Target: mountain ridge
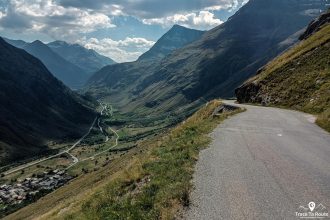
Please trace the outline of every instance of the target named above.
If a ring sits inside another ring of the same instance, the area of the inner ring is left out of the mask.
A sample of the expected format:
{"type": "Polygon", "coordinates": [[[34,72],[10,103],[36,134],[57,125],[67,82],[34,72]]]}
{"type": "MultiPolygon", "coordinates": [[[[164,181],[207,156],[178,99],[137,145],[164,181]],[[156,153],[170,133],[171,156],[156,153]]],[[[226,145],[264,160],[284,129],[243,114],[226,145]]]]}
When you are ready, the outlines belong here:
{"type": "Polygon", "coordinates": [[[64,57],[65,59],[74,64],[85,71],[85,72],[89,74],[89,75],[99,70],[105,66],[115,64],[116,62],[112,60],[112,59],[105,56],[99,54],[95,51],[91,49],[88,49],[78,44],[70,44],[64,41],[54,41],[47,44],[51,49],[59,55],[64,57]]]}
{"type": "Polygon", "coordinates": [[[139,61],[144,60],[153,59],[159,59],[163,58],[169,54],[173,51],[201,38],[201,37],[205,32],[206,31],[201,31],[184,27],[179,25],[174,25],[171,29],[162,36],[148,51],[140,56],[138,59],[139,61]]]}
{"type": "Polygon", "coordinates": [[[77,138],[81,135],[90,124],[93,118],[96,114],[82,98],[73,92],[51,74],[41,61],[31,55],[22,49],[19,49],[7,43],[0,37],[0,70],[1,74],[0,79],[1,90],[0,95],[0,150],[1,164],[3,164],[48,152],[50,149],[46,146],[49,141],[54,141],[77,138]]]}
{"type": "Polygon", "coordinates": [[[324,22],[317,22],[318,20],[310,24],[305,33],[301,37],[302,41],[287,51],[270,62],[255,76],[248,80],[236,89],[236,95],[239,102],[244,103],[261,103],[264,105],[279,106],[299,110],[318,115],[317,123],[330,132],[330,106],[329,97],[330,67],[329,63],[330,57],[330,23],[328,19],[330,16],[330,11],[320,17],[324,22]]]}
{"type": "Polygon", "coordinates": [[[93,76],[87,85],[87,90],[99,97],[107,97],[114,100],[119,100],[123,109],[139,109],[146,112],[169,111],[197,100],[210,99],[217,97],[227,98],[234,96],[234,89],[252,75],[267,62],[294,44],[295,40],[288,41],[283,47],[283,41],[305,27],[315,16],[316,11],[326,8],[326,1],[311,1],[307,0],[299,1],[275,1],[251,0],[226,22],[207,32],[198,40],[182,48],[176,50],[161,60],[153,63],[153,67],[149,68],[151,64],[140,64],[131,69],[126,66],[134,64],[123,64],[114,68],[104,68],[93,76]],[[125,73],[116,72],[122,68],[126,68],[125,73]],[[122,76],[117,79],[111,80],[113,75],[122,76]],[[127,81],[124,76],[135,78],[127,81]],[[148,106],[147,103],[154,103],[148,106]],[[279,18],[278,14],[283,14],[279,18]]]}
{"type": "Polygon", "coordinates": [[[50,48],[45,44],[39,40],[36,40],[30,43],[21,44],[17,44],[17,42],[23,42],[21,41],[13,41],[9,39],[4,39],[9,43],[26,51],[30,54],[36,57],[43,62],[48,69],[55,77],[63,82],[68,86],[75,89],[81,87],[87,78],[89,76],[82,69],[68,61],[61,56],[56,53],[50,48]]]}

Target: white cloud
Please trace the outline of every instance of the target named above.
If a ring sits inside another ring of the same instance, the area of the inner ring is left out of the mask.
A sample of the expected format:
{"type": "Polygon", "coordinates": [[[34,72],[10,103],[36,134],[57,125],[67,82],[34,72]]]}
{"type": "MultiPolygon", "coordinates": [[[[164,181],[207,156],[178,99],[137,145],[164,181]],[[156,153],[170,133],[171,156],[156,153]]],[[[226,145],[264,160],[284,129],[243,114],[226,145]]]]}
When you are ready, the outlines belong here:
{"type": "Polygon", "coordinates": [[[86,8],[96,10],[102,10],[107,7],[119,6],[121,12],[119,13],[127,15],[134,16],[140,19],[145,19],[158,18],[170,16],[176,14],[181,14],[195,12],[203,10],[213,10],[228,9],[232,8],[237,7],[237,3],[241,3],[248,0],[165,0],[167,1],[159,0],[94,0],[58,0],[59,4],[66,6],[70,6],[80,8],[86,8]]]}
{"type": "Polygon", "coordinates": [[[208,11],[200,11],[199,13],[177,14],[170,16],[162,18],[142,19],[143,23],[151,25],[154,24],[158,24],[167,27],[177,24],[191,28],[199,29],[204,30],[210,29],[223,23],[221,20],[216,18],[214,14],[208,11]]]}
{"type": "Polygon", "coordinates": [[[70,7],[65,7],[58,5],[52,0],[11,0],[8,9],[8,13],[4,16],[0,16],[0,24],[5,27],[15,29],[22,32],[29,31],[39,31],[47,34],[55,38],[61,38],[75,34],[92,32],[98,29],[114,27],[109,17],[104,14],[85,9],[86,10],[70,7]]]}
{"type": "Polygon", "coordinates": [[[197,29],[205,30],[210,29],[222,23],[222,21],[215,16],[216,11],[225,9],[229,10],[240,5],[248,0],[169,0],[165,1],[161,0],[0,0],[0,29],[5,31],[4,35],[9,35],[9,37],[23,36],[23,40],[33,40],[39,37],[46,39],[46,41],[55,40],[64,40],[72,43],[78,40],[81,44],[89,48],[92,48],[101,53],[114,59],[118,62],[130,61],[134,60],[152,46],[155,42],[136,37],[132,38],[128,37],[122,40],[114,41],[111,35],[126,37],[128,34],[141,27],[147,30],[146,36],[152,37],[152,27],[147,28],[142,26],[145,24],[154,24],[169,27],[175,24],[197,29]],[[136,28],[129,25],[127,33],[123,26],[127,23],[120,19],[125,19],[129,16],[135,18],[136,28]],[[111,20],[115,20],[120,28],[109,31],[107,30],[115,26],[111,20]],[[107,37],[103,39],[99,38],[107,37]]]}
{"type": "Polygon", "coordinates": [[[238,8],[240,6],[248,2],[250,0],[226,0],[228,1],[217,2],[217,4],[205,7],[204,10],[211,11],[228,10],[234,10],[238,8]]]}
{"type": "Polygon", "coordinates": [[[142,54],[148,50],[153,46],[155,42],[142,38],[132,38],[128,37],[123,40],[116,41],[110,38],[106,38],[100,39],[92,38],[88,39],[84,38],[76,42],[82,45],[89,49],[93,49],[99,53],[109,57],[113,59],[117,62],[125,62],[134,61],[142,54]]]}

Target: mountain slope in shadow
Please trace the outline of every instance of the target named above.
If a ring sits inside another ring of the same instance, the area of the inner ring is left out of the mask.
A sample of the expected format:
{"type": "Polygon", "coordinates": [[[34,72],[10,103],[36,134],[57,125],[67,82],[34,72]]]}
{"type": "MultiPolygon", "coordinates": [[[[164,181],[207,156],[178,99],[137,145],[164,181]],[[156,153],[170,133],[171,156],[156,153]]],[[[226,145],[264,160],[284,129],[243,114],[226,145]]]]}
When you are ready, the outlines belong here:
{"type": "Polygon", "coordinates": [[[6,39],[6,41],[16,47],[23,49],[35,57],[42,61],[49,71],[58,79],[71,88],[76,89],[81,87],[85,83],[89,76],[83,69],[79,67],[65,59],[61,56],[56,53],[50,48],[45,44],[38,40],[31,43],[29,43],[22,41],[12,40],[6,39]]]}
{"type": "Polygon", "coordinates": [[[0,37],[0,85],[1,89],[0,96],[0,150],[1,164],[5,164],[12,161],[30,157],[48,150],[46,146],[49,141],[60,141],[76,139],[86,132],[95,116],[95,112],[90,108],[87,102],[68,88],[53,76],[42,63],[42,62],[25,51],[17,48],[7,43],[0,37]]]}

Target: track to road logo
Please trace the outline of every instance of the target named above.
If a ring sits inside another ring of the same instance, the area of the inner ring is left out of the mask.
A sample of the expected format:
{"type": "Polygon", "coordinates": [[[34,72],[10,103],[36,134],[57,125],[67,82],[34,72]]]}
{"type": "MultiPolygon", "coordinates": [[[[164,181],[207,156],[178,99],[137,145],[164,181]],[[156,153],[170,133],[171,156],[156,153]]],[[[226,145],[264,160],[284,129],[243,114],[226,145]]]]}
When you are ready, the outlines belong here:
{"type": "Polygon", "coordinates": [[[301,205],[299,207],[297,212],[295,212],[296,217],[304,219],[316,219],[329,218],[329,214],[326,207],[322,204],[320,202],[320,204],[316,206],[316,203],[312,201],[308,203],[307,208],[301,205]]]}

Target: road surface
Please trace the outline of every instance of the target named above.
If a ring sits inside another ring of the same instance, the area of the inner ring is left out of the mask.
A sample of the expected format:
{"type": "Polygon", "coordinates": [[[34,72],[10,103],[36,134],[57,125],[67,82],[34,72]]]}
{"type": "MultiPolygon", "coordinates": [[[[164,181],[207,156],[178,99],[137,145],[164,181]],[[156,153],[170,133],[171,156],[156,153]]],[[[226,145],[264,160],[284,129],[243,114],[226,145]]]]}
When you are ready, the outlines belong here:
{"type": "MultiPolygon", "coordinates": [[[[80,161],[92,160],[96,157],[107,152],[109,152],[109,150],[118,146],[119,136],[118,134],[113,128],[109,127],[110,130],[114,133],[116,137],[115,142],[115,144],[106,149],[91,156],[80,161]]],[[[99,102],[102,108],[101,113],[101,117],[104,113],[102,112],[107,109],[107,105],[104,105],[100,102],[99,102]]],[[[100,124],[101,120],[101,118],[99,118],[98,121],[98,126],[100,131],[104,134],[103,130],[100,124]]],[[[113,108],[111,104],[110,106],[110,115],[112,118],[113,114],[113,108]]],[[[105,143],[109,141],[109,136],[105,134],[105,143]]],[[[106,112],[107,117],[108,116],[108,112],[106,112]]]]}
{"type": "Polygon", "coordinates": [[[200,153],[200,157],[197,163],[193,181],[194,187],[191,197],[191,206],[184,214],[184,219],[191,220],[246,219],[298,219],[295,212],[309,211],[308,204],[312,201],[319,207],[320,202],[326,208],[321,211],[330,213],[330,135],[313,123],[313,116],[298,112],[280,109],[251,106],[243,106],[248,110],[226,120],[211,134],[213,141],[210,147],[200,153]]]}

